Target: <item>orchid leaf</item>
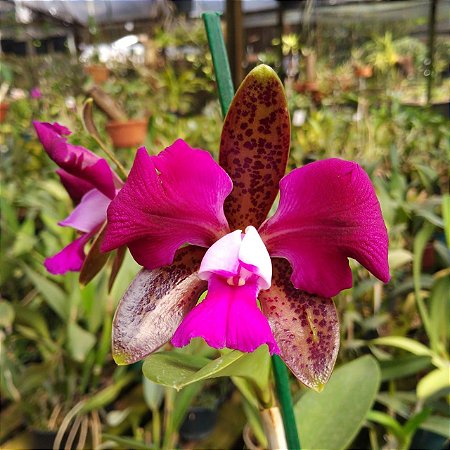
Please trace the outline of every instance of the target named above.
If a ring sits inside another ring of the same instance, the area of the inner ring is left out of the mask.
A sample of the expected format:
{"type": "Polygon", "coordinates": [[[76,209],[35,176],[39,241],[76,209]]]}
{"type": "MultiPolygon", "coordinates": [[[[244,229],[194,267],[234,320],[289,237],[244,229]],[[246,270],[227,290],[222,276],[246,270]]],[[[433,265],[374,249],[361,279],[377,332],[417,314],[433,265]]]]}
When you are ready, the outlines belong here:
{"type": "Polygon", "coordinates": [[[168,342],[186,314],[194,307],[201,293],[205,291],[207,286],[206,282],[199,279],[197,273],[205,249],[190,246],[180,249],[177,253],[173,264],[152,271],[141,270],[131,284],[119,303],[114,319],[112,339],[113,345],[113,357],[118,365],[129,364],[142,359],[168,342]]]}
{"type": "Polygon", "coordinates": [[[79,281],[82,286],[84,286],[90,282],[100,271],[105,265],[109,257],[109,253],[101,252],[100,247],[104,236],[105,230],[105,226],[104,226],[94,241],[85,259],[79,275],[79,281]]]}
{"type": "Polygon", "coordinates": [[[268,383],[270,371],[269,356],[266,346],[262,346],[252,353],[243,353],[236,350],[230,351],[213,360],[195,355],[189,355],[178,352],[161,352],[153,354],[146,359],[143,366],[144,375],[153,381],[178,390],[193,383],[203,380],[226,376],[237,376],[245,378],[252,382],[257,389],[259,394],[262,394],[268,383]]]}
{"type": "Polygon", "coordinates": [[[285,259],[273,259],[273,274],[272,285],[269,290],[261,292],[259,296],[263,312],[267,317],[276,341],[281,351],[280,355],[286,364],[297,378],[308,387],[320,391],[330,376],[335,363],[339,347],[339,322],[335,306],[331,299],[320,297],[295,289],[290,280],[291,267],[285,259]]]}
{"type": "Polygon", "coordinates": [[[382,377],[382,381],[392,380],[402,378],[416,374],[428,368],[431,364],[431,357],[428,356],[407,355],[403,357],[398,357],[384,361],[380,361],[380,365],[382,377]]]}
{"type": "Polygon", "coordinates": [[[380,371],[374,358],[370,356],[364,356],[342,366],[335,370],[324,390],[320,394],[312,391],[306,392],[295,406],[296,417],[300,438],[303,448],[314,449],[341,449],[348,448],[354,438],[363,425],[364,421],[374,402],[380,383],[380,371]]]}
{"type": "Polygon", "coordinates": [[[86,357],[89,352],[94,346],[96,342],[96,338],[93,334],[82,328],[76,323],[69,323],[68,325],[67,342],[68,350],[73,359],[78,362],[82,362],[85,361],[86,357]]]}
{"type": "Polygon", "coordinates": [[[156,410],[161,406],[164,396],[164,388],[160,385],[154,382],[143,376],[142,379],[143,390],[144,394],[144,398],[148,407],[152,410],[156,410]]]}
{"type": "Polygon", "coordinates": [[[429,373],[420,380],[417,385],[417,397],[420,399],[426,399],[438,395],[442,395],[450,393],[450,367],[444,367],[442,368],[436,369],[429,373]]]}
{"type": "Polygon", "coordinates": [[[245,229],[249,224],[258,228],[265,219],[277,194],[279,181],[284,176],[290,145],[290,122],[286,99],[282,83],[272,69],[265,65],[260,65],[251,71],[240,86],[232,102],[224,122],[221,138],[219,163],[231,177],[234,187],[232,192],[226,199],[224,208],[231,229],[245,229]]]}
{"type": "Polygon", "coordinates": [[[24,269],[27,276],[36,288],[42,295],[48,305],[61,319],[66,320],[68,319],[69,311],[69,307],[65,293],[56,283],[36,272],[27,266],[24,265],[24,269]]]}

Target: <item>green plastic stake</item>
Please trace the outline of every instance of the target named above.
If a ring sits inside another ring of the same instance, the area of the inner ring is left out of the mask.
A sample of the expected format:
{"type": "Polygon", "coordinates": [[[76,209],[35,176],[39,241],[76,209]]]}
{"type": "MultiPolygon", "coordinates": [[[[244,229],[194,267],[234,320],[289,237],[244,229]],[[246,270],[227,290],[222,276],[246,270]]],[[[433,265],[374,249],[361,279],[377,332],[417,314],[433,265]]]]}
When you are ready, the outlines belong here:
{"type": "Polygon", "coordinates": [[[220,18],[220,14],[216,12],[203,13],[203,18],[207,35],[212,57],[216,80],[218,85],[219,97],[223,117],[225,117],[234,95],[234,90],[230,68],[225,44],[222,32],[220,18]]]}
{"type": "MultiPolygon", "coordinates": [[[[209,12],[202,15],[204,22],[212,57],[215,74],[218,87],[218,91],[223,117],[225,117],[234,96],[234,90],[228,58],[222,32],[219,13],[215,12],[209,12]]],[[[301,450],[293,408],[293,404],[289,384],[289,379],[287,369],[283,361],[276,355],[272,355],[272,363],[278,399],[280,404],[287,444],[290,450],[301,450]]]]}
{"type": "Polygon", "coordinates": [[[301,449],[293,408],[293,404],[290,389],[288,372],[285,364],[278,355],[272,355],[272,363],[276,387],[277,395],[280,404],[287,444],[289,449],[301,449]]]}

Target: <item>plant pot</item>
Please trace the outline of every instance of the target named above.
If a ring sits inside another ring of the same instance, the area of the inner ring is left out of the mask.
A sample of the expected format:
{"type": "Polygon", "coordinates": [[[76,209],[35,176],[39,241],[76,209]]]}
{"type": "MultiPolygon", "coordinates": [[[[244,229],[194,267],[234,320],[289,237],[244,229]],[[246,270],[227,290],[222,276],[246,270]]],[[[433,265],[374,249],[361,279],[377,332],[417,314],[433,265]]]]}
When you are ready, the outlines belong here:
{"type": "Polygon", "coordinates": [[[98,64],[94,64],[85,67],[85,72],[92,77],[95,83],[99,84],[104,82],[108,79],[109,75],[109,69],[105,66],[98,64]]]}
{"type": "Polygon", "coordinates": [[[354,67],[354,73],[357,78],[368,78],[372,77],[373,73],[373,67],[369,65],[359,66],[359,65],[354,67]]]}
{"type": "Polygon", "coordinates": [[[9,108],[9,104],[7,103],[2,103],[4,102],[0,103],[0,123],[4,122],[5,121],[7,112],[9,108]]]}
{"type": "Polygon", "coordinates": [[[148,119],[133,119],[135,120],[123,121],[111,121],[106,124],[106,130],[112,141],[115,148],[124,148],[141,146],[145,141],[147,134],[148,119]]]}
{"type": "Polygon", "coordinates": [[[190,407],[186,418],[180,428],[180,436],[185,440],[199,440],[205,438],[212,432],[217,421],[217,410],[204,407],[199,406],[195,407],[190,407]]]}

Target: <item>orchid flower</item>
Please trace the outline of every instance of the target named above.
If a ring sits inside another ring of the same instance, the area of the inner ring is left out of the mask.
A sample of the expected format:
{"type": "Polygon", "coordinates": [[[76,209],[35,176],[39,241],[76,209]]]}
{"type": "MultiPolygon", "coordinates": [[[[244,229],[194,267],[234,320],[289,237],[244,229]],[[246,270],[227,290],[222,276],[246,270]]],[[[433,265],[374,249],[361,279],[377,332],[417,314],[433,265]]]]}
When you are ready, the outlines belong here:
{"type": "Polygon", "coordinates": [[[30,92],[30,97],[33,99],[40,99],[42,97],[42,93],[39,87],[33,87],[30,92]]]}
{"type": "Polygon", "coordinates": [[[56,123],[52,124],[34,121],[33,123],[39,139],[48,155],[60,168],[56,170],[63,185],[76,206],[69,216],[58,225],[71,227],[80,232],[80,236],[52,257],[46,259],[44,263],[47,270],[53,274],[64,274],[69,271],[80,271],[85,259],[84,246],[100,231],[106,220],[106,211],[111,201],[122,186],[122,182],[109,166],[106,160],[99,157],[85,148],[67,143],[67,136],[72,134],[67,128],[56,123]]]}
{"type": "Polygon", "coordinates": [[[192,148],[180,139],[156,156],[149,156],[145,148],[139,148],[127,182],[108,208],[108,219],[102,250],[106,252],[126,244],[136,261],[144,267],[132,283],[119,304],[113,324],[113,356],[118,364],[132,363],[153,352],[170,340],[175,347],[185,346],[193,337],[201,337],[212,347],[251,352],[266,343],[271,354],[279,354],[298,379],[308,386],[318,389],[328,379],[336,358],[339,344],[339,321],[331,297],[353,284],[348,258],[354,258],[383,282],[390,280],[387,259],[388,238],[380,207],[369,177],[358,164],[338,159],[318,161],[294,170],[284,177],[290,142],[289,115],[281,82],[268,66],[259,66],[247,76],[236,95],[225,120],[221,141],[220,165],[204,150],[192,148]],[[266,220],[279,188],[280,195],[279,205],[274,215],[266,220]],[[198,297],[207,289],[206,298],[197,305],[198,297]]]}

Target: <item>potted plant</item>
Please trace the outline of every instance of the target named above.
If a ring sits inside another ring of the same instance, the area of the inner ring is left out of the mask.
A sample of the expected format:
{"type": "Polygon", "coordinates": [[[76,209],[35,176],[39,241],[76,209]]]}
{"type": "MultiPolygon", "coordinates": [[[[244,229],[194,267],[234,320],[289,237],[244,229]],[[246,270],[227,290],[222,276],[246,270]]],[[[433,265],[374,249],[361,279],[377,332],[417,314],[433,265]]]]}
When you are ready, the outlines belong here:
{"type": "Polygon", "coordinates": [[[92,77],[93,81],[97,84],[101,84],[107,81],[109,77],[110,72],[108,67],[102,63],[100,59],[100,55],[98,47],[95,47],[93,52],[88,61],[88,64],[84,68],[85,73],[92,77]]]}
{"type": "Polygon", "coordinates": [[[135,148],[144,144],[147,134],[148,120],[149,114],[146,108],[146,103],[149,98],[149,86],[140,77],[134,77],[120,78],[116,77],[106,84],[103,89],[96,87],[92,88],[89,92],[97,105],[107,115],[109,120],[106,125],[106,130],[112,141],[115,148],[135,148]]]}

